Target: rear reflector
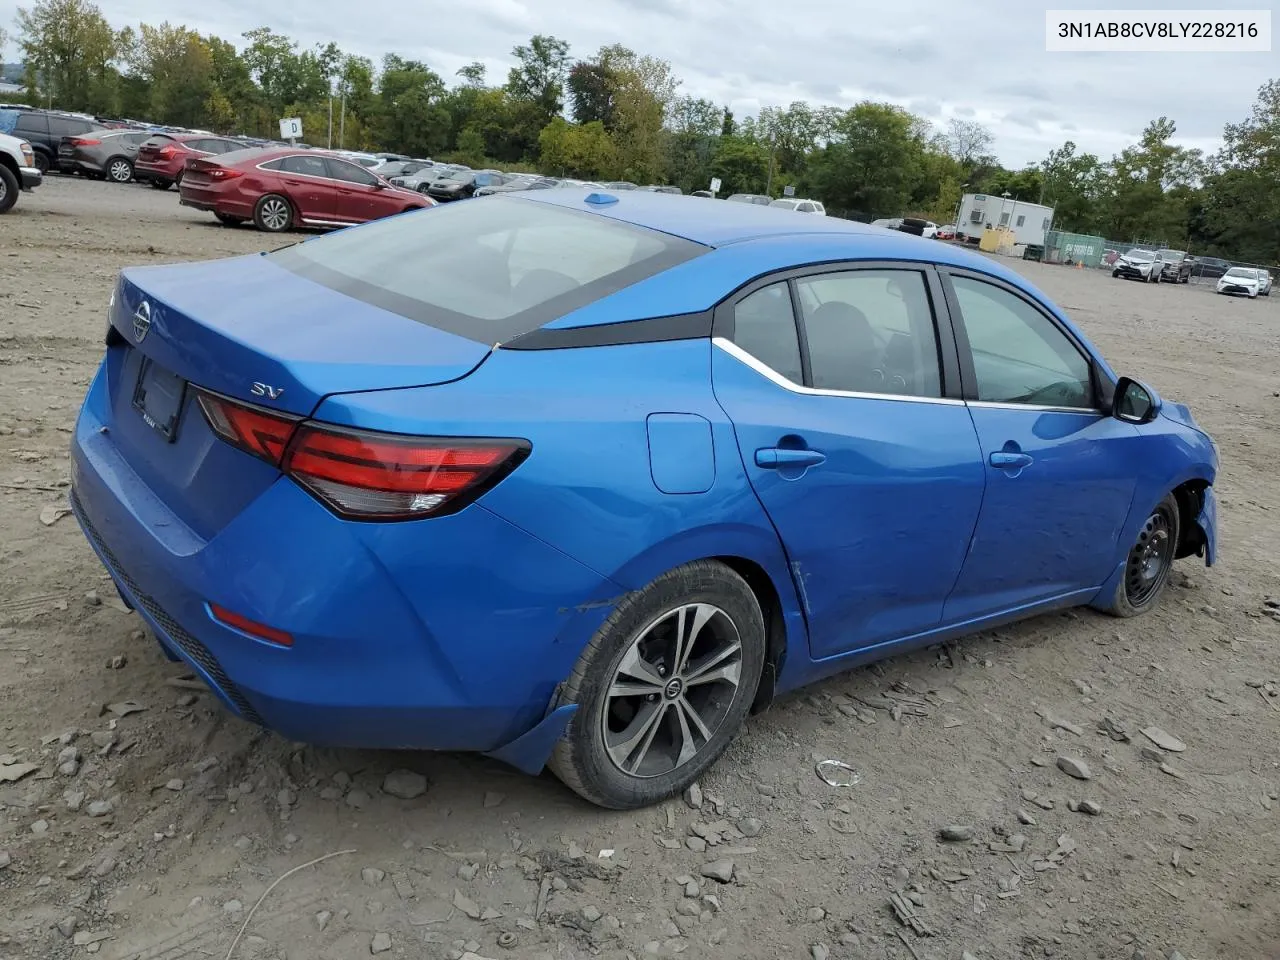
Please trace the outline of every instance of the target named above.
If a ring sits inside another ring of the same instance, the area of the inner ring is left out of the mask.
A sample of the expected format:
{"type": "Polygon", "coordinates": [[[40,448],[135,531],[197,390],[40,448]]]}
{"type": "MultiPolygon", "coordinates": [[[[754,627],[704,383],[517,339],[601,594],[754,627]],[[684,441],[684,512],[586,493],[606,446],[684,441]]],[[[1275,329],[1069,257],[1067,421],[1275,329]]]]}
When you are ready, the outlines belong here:
{"type": "Polygon", "coordinates": [[[368,520],[397,520],[446,515],[460,510],[502,480],[527,457],[532,446],[524,439],[426,437],[372,432],[308,421],[199,390],[197,400],[211,428],[222,440],[277,467],[341,517],[368,520]]]}
{"type": "Polygon", "coordinates": [[[284,471],[342,516],[364,519],[402,519],[449,514],[460,510],[505,477],[528,456],[530,445],[525,440],[418,437],[368,432],[308,422],[299,426],[286,456],[284,471]]]}
{"type": "Polygon", "coordinates": [[[288,633],[259,623],[218,605],[210,603],[208,608],[214,618],[224,624],[256,638],[264,640],[277,645],[289,647],[293,645],[293,637],[288,633]]]}

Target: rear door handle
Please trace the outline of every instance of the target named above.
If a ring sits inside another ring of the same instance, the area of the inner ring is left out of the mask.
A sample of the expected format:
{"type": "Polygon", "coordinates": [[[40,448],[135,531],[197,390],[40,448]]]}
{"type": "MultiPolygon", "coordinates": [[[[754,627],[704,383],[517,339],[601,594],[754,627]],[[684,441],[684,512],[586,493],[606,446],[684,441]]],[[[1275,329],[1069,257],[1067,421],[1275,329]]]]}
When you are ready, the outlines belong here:
{"type": "Polygon", "coordinates": [[[991,466],[1004,469],[1019,469],[1027,467],[1033,463],[1033,458],[1025,453],[998,451],[990,454],[989,461],[991,466]]]}
{"type": "Polygon", "coordinates": [[[755,461],[756,465],[763,468],[796,467],[806,467],[819,465],[825,462],[826,458],[825,454],[815,450],[808,449],[762,448],[755,451],[755,461]]]}

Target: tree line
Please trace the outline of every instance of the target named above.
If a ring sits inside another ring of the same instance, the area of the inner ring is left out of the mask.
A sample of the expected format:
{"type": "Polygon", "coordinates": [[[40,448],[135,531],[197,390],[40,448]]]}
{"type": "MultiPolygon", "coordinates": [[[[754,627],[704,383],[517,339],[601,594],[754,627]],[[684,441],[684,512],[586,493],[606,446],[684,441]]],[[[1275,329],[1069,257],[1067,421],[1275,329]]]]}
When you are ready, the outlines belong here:
{"type": "Polygon", "coordinates": [[[388,52],[379,64],[329,43],[307,49],[267,26],[248,31],[234,42],[169,23],[114,27],[91,0],[39,0],[18,12],[13,35],[21,52],[27,98],[38,105],[260,137],[276,136],[279,117],[300,116],[307,141],[327,146],[332,112],[333,147],[390,150],[471,164],[535,168],[552,175],[676,184],[687,192],[720,178],[723,192],[781,193],[786,186],[823,200],[830,213],[862,219],[909,214],[949,223],[964,192],[982,192],[1053,205],[1056,228],[1127,242],[1140,238],[1240,260],[1274,263],[1280,258],[1280,80],[1263,85],[1248,117],[1225,126],[1222,150],[1210,155],[1173,144],[1176,126],[1167,116],[1151,121],[1135,143],[1106,160],[1069,141],[1023,169],[1006,169],[991,152],[993,136],[975,121],[953,120],[943,129],[893,104],[865,100],[848,109],[797,102],[741,118],[711,100],[685,96],[669,62],[614,43],[585,58],[572,58],[568,42],[540,34],[510,51],[514,62],[505,78],[490,78],[483,63],[472,63],[447,80],[425,63],[388,52]]]}

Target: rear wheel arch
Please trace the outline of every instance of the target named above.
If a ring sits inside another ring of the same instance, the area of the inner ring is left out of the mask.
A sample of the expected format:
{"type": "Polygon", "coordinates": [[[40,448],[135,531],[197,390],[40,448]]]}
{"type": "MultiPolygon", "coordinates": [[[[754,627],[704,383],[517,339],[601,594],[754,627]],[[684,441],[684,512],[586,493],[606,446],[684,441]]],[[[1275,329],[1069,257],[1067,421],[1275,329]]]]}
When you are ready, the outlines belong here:
{"type": "Polygon", "coordinates": [[[778,678],[785,664],[788,647],[787,628],[782,601],[777,588],[765,568],[755,561],[739,556],[716,556],[709,558],[726,566],[742,577],[755,596],[760,607],[766,632],[765,664],[752,706],[752,713],[758,713],[768,708],[774,697],[778,678]]]}

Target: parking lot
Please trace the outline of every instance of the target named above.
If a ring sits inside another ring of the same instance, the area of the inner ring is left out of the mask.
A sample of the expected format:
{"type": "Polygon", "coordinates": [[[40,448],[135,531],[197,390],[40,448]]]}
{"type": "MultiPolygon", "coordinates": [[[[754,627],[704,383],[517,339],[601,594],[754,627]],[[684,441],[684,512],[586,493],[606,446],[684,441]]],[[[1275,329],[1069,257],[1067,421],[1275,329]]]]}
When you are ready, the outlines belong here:
{"type": "Polygon", "coordinates": [[[1114,620],[1083,610],[1047,617],[832,679],[757,716],[704,783],[701,810],[680,799],[633,814],[589,808],[549,775],[533,780],[480,757],[321,750],[291,743],[228,716],[167,660],[122,605],[73,519],[65,516],[69,430],[101,354],[110,286],[121,266],[251,253],[282,241],[178,206],[177,192],[51,176],[0,222],[0,752],[41,769],[0,789],[0,957],[224,958],[258,898],[290,868],[349,850],[285,878],[262,903],[230,956],[327,960],[365,956],[389,943],[389,957],[606,957],[897,958],[927,960],[1042,958],[1280,957],[1280,616],[1267,615],[1266,598],[1280,596],[1280,297],[1251,301],[1211,295],[1212,287],[1125,283],[1104,272],[1011,261],[1084,327],[1117,369],[1190,406],[1221,449],[1219,565],[1183,561],[1162,607],[1137,621],[1114,620]],[[1142,729],[1156,726],[1187,745],[1165,764],[1144,757],[1142,729]],[[426,775],[426,791],[408,800],[383,791],[386,774],[400,767],[426,775]],[[815,775],[816,758],[846,761],[861,780],[832,788],[815,775]],[[905,886],[923,929],[915,932],[889,909],[888,894],[905,886]],[[1069,779],[1054,764],[1064,752],[1087,762],[1090,779],[1069,779]],[[937,831],[952,824],[972,829],[972,842],[940,843],[937,831]],[[709,860],[733,861],[729,884],[701,875],[709,860]],[[1097,730],[1106,717],[1129,731],[1127,742],[1097,730]],[[1070,809],[1091,799],[1098,816],[1070,809]]]}

